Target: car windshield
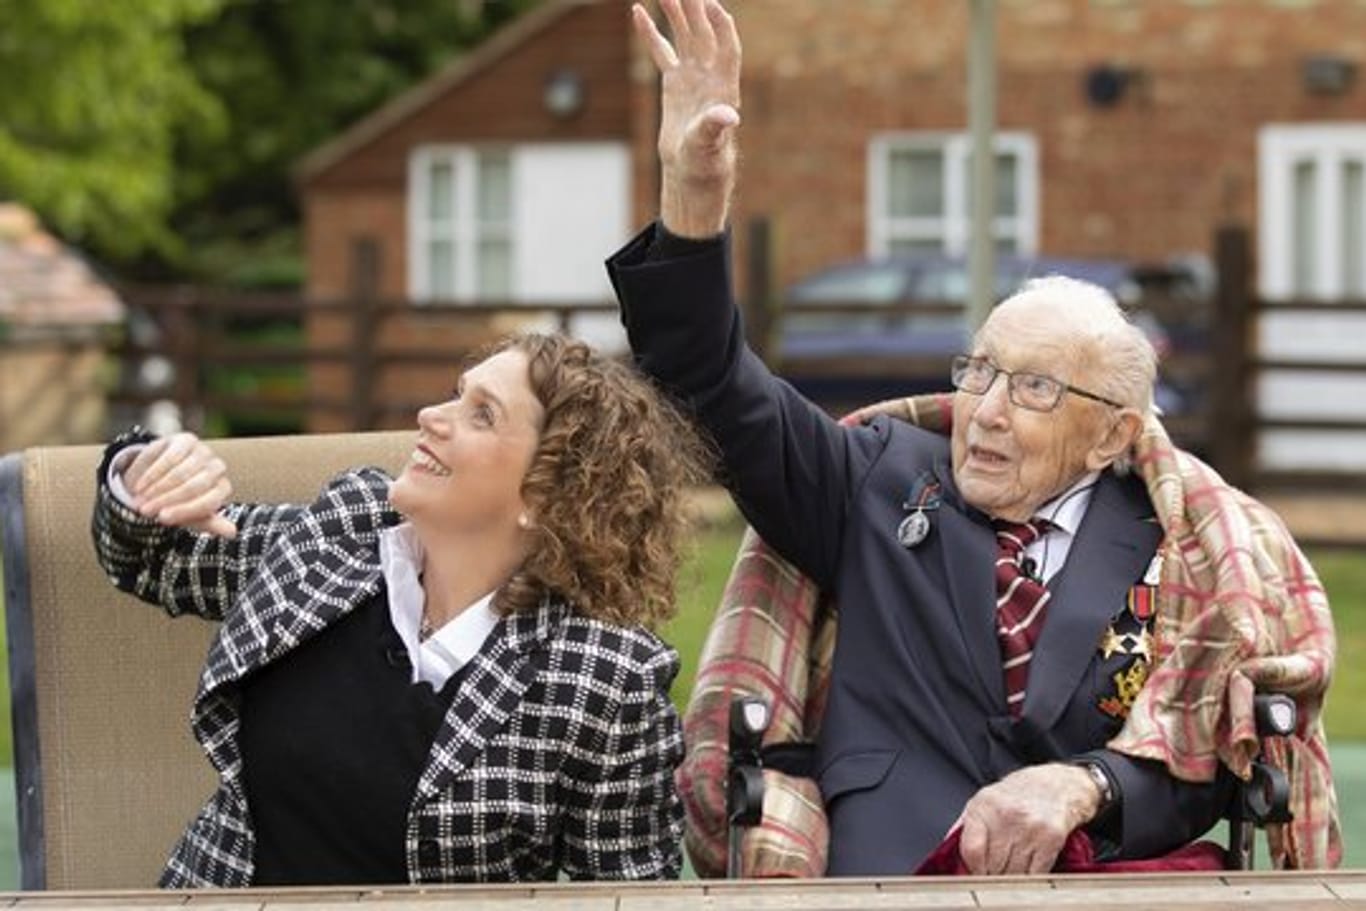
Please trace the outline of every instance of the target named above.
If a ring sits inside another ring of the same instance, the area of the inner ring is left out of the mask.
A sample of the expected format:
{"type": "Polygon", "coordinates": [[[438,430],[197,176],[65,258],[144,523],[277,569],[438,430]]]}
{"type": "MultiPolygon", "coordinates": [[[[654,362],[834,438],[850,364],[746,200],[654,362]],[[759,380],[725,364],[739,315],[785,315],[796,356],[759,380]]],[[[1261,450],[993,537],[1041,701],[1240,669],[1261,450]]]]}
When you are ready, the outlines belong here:
{"type": "MultiPolygon", "coordinates": [[[[890,262],[884,264],[862,265],[845,269],[836,269],[816,277],[793,289],[788,301],[798,307],[804,304],[822,305],[833,304],[893,303],[902,299],[906,281],[906,270],[902,264],[890,262]]],[[[801,332],[849,331],[880,331],[886,327],[887,317],[874,312],[843,314],[837,312],[805,313],[795,310],[788,316],[789,328],[801,332]]]]}
{"type": "Polygon", "coordinates": [[[817,276],[793,289],[791,299],[796,302],[827,303],[860,302],[874,303],[895,301],[901,298],[906,282],[906,268],[899,263],[889,262],[884,264],[874,264],[834,270],[817,276]]]}

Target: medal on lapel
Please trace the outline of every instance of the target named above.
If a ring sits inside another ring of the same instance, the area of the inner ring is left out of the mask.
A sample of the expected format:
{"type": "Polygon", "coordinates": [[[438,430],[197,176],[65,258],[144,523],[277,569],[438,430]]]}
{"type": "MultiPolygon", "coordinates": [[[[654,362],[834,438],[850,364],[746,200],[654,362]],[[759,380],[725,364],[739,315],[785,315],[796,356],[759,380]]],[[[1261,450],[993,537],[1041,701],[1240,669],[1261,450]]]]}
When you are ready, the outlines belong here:
{"type": "Polygon", "coordinates": [[[927,538],[931,529],[931,523],[927,513],[938,509],[941,502],[941,486],[931,473],[925,472],[912,484],[902,505],[903,510],[910,511],[898,525],[896,532],[897,539],[901,546],[909,550],[918,546],[927,538]]]}
{"type": "Polygon", "coordinates": [[[1133,704],[1149,675],[1154,652],[1154,641],[1151,630],[1155,609],[1156,587],[1147,583],[1147,578],[1154,574],[1151,565],[1142,582],[1130,588],[1126,596],[1125,609],[1119,613],[1103,634],[1099,647],[1102,661],[1118,655],[1125,659],[1123,666],[1109,676],[1114,690],[1097,698],[1097,708],[1108,717],[1122,720],[1127,717],[1133,704]]]}

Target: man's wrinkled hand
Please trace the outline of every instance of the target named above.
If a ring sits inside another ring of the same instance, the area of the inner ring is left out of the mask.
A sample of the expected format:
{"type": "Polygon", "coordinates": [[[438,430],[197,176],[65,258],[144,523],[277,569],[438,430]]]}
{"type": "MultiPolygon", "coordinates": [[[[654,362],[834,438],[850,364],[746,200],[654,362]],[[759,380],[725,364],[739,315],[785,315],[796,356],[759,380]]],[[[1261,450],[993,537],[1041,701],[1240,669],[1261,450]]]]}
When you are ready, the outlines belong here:
{"type": "Polygon", "coordinates": [[[683,237],[706,237],[723,231],[736,171],[735,127],[739,126],[741,46],[733,19],[717,0],[659,0],[674,41],[665,38],[650,15],[637,3],[632,10],[634,26],[662,75],[661,114],[658,148],[662,171],[661,218],[668,230],[683,237]]]}
{"type": "Polygon", "coordinates": [[[1037,874],[1051,871],[1069,834],[1092,819],[1100,807],[1100,794],[1088,774],[1080,767],[1058,763],[1050,763],[1021,769],[982,789],[968,801],[960,818],[960,855],[969,872],[976,874],[1037,874]]]}

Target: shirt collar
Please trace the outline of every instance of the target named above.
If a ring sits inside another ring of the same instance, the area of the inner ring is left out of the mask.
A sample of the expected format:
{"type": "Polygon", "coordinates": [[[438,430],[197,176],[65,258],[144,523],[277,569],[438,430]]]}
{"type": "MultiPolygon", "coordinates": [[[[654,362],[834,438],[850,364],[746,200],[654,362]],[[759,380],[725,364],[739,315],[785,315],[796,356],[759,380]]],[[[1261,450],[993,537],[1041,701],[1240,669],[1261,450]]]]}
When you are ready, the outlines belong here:
{"type": "Polygon", "coordinates": [[[379,531],[378,547],[382,572],[386,583],[391,621],[407,651],[413,668],[413,683],[425,680],[438,689],[479,651],[499,620],[493,608],[494,591],[487,593],[422,642],[420,635],[425,597],[421,584],[421,569],[425,553],[416,531],[409,522],[379,531]]]}
{"type": "Polygon", "coordinates": [[[1065,490],[1039,507],[1033,517],[1046,519],[1058,530],[1074,536],[1087,510],[1097,482],[1100,476],[1100,471],[1092,471],[1085,474],[1065,490]]]}

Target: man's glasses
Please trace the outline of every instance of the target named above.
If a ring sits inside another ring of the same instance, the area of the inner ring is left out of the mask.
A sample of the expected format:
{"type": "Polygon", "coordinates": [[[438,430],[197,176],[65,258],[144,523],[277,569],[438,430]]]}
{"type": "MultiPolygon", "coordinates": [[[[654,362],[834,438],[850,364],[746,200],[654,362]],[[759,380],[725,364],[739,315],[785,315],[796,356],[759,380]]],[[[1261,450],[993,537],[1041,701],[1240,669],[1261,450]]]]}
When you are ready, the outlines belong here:
{"type": "Polygon", "coordinates": [[[956,389],[970,394],[981,395],[988,391],[999,374],[1006,375],[1010,402],[1020,407],[1037,412],[1051,412],[1060,405],[1064,393],[1068,392],[1118,408],[1124,407],[1121,403],[1063,382],[1057,379],[1043,374],[1007,371],[996,366],[984,357],[960,355],[954,358],[951,369],[951,381],[956,389]]]}

